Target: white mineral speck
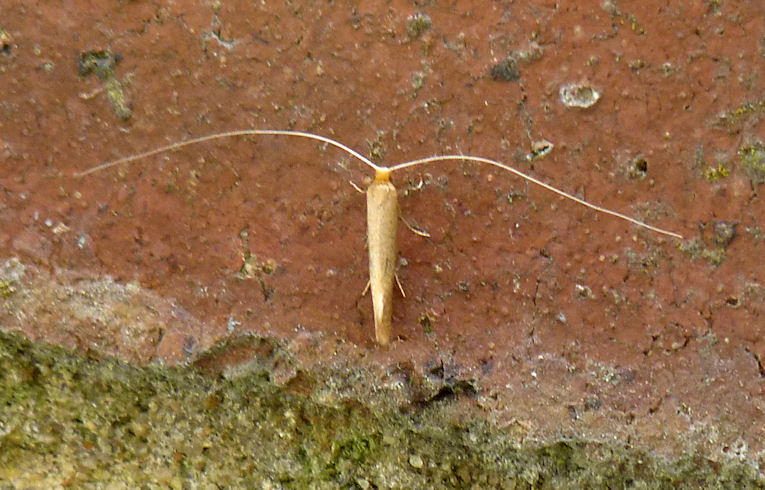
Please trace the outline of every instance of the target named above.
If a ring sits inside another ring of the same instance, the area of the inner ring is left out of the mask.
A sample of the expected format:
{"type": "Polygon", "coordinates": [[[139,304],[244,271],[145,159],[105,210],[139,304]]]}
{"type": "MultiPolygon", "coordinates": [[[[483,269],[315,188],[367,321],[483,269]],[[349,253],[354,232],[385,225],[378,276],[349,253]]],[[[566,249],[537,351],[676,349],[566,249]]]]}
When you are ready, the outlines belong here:
{"type": "Polygon", "coordinates": [[[418,469],[423,467],[424,463],[422,459],[419,455],[411,455],[409,458],[409,464],[414,468],[418,469]]]}
{"type": "Polygon", "coordinates": [[[599,92],[589,85],[585,83],[574,83],[561,86],[560,91],[560,97],[563,104],[567,107],[589,108],[599,100],[601,96],[599,92]]]}

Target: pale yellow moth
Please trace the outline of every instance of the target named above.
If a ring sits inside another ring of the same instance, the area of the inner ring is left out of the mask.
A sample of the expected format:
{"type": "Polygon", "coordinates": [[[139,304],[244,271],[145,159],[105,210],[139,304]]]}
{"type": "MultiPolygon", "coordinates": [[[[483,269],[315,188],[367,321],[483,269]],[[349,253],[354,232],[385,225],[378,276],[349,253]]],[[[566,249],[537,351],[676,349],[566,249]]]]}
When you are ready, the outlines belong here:
{"type": "Polygon", "coordinates": [[[369,286],[371,290],[375,327],[375,337],[378,344],[384,346],[389,344],[391,335],[393,289],[395,278],[395,267],[398,259],[397,238],[398,220],[400,215],[396,189],[390,180],[390,175],[397,170],[438,161],[467,161],[483,163],[504,169],[534,184],[598,212],[613,216],[654,232],[682,240],[680,234],[658,228],[618,212],[595,205],[569,194],[500,162],[486,158],[466,155],[446,155],[434,156],[406,162],[389,167],[380,166],[348,147],[332,139],[311,133],[287,130],[248,129],[213,134],[167,145],[153,150],[107,162],[78,173],[75,177],[82,177],[101,170],[186,146],[221,138],[260,135],[276,135],[300,137],[320,141],[341,149],[376,171],[374,180],[367,190],[367,224],[369,263],[369,286]]]}

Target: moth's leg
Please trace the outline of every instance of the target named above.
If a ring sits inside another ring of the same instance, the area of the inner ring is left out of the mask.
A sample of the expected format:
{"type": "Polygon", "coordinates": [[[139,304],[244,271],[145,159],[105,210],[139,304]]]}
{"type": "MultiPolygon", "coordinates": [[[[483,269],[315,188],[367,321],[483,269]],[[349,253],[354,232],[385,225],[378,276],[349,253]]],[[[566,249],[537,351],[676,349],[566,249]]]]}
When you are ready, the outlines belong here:
{"type": "Polygon", "coordinates": [[[399,213],[401,219],[409,230],[418,235],[424,237],[428,238],[431,236],[427,231],[418,229],[412,225],[405,219],[401,213],[399,213]]]}
{"type": "Polygon", "coordinates": [[[349,180],[349,184],[358,192],[362,194],[366,192],[362,189],[356,184],[353,181],[349,180]]]}
{"type": "Polygon", "coordinates": [[[401,283],[399,279],[397,274],[394,273],[394,277],[401,293],[403,298],[406,298],[406,295],[404,291],[401,283]]]}

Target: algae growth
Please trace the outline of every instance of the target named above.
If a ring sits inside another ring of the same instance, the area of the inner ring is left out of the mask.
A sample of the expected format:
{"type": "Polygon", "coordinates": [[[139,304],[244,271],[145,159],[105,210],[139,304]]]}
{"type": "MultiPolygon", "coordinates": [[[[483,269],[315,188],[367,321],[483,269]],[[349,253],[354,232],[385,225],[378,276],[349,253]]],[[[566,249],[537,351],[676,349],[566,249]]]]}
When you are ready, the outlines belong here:
{"type": "Polygon", "coordinates": [[[765,147],[758,141],[757,143],[739,148],[738,152],[740,156],[742,165],[748,174],[753,186],[757,186],[765,181],[765,147]]]}
{"type": "Polygon", "coordinates": [[[91,73],[95,73],[99,79],[104,83],[104,90],[111,104],[114,113],[121,121],[126,121],[131,118],[132,112],[123,85],[117,78],[115,74],[115,70],[118,63],[122,60],[122,56],[118,54],[115,55],[108,51],[103,50],[99,51],[92,51],[81,54],[77,61],[78,71],[82,77],[86,77],[91,73]]]}
{"type": "MultiPolygon", "coordinates": [[[[210,485],[229,488],[675,488],[691,487],[744,488],[765,484],[753,468],[739,461],[714,463],[696,454],[671,463],[621,445],[565,439],[546,443],[530,443],[482,420],[457,420],[449,414],[455,397],[436,397],[402,411],[399,407],[378,405],[373,408],[358,399],[321,399],[276,385],[262,363],[231,371],[212,362],[172,368],[159,366],[137,367],[115,359],[89,359],[58,347],[32,343],[18,335],[0,333],[0,486],[99,488],[109,483],[148,488],[180,488],[210,485]]],[[[277,344],[253,336],[254,345],[266,345],[278,350],[277,344]]],[[[225,352],[227,343],[215,348],[225,352]]]]}

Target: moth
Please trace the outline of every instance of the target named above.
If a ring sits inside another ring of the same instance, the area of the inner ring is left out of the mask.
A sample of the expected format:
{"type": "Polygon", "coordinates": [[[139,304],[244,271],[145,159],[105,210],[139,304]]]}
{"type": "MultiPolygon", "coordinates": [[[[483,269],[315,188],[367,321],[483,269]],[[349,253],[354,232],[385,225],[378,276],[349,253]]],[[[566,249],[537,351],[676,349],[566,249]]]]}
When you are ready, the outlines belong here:
{"type": "Polygon", "coordinates": [[[367,237],[369,260],[369,288],[371,292],[374,318],[376,343],[386,347],[391,341],[393,288],[396,281],[395,271],[398,258],[397,233],[400,214],[397,191],[391,180],[392,173],[405,168],[441,161],[470,161],[494,166],[507,171],[531,183],[595,211],[621,219],[656,233],[679,239],[683,238],[680,234],[653,226],[626,215],[591,203],[556,188],[501,162],[482,157],[466,155],[440,155],[404,162],[388,167],[379,165],[343,144],[330,138],[307,132],[273,129],[244,129],[208,135],[174,143],[148,151],[103,163],[78,173],[74,177],[83,177],[102,170],[187,146],[218,139],[232,137],[274,135],[305,138],[322,142],[343,150],[366,165],[375,172],[374,180],[366,190],[367,204],[367,237]]]}

